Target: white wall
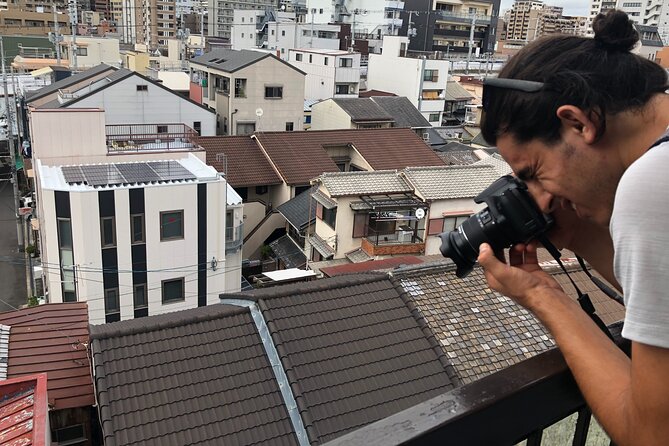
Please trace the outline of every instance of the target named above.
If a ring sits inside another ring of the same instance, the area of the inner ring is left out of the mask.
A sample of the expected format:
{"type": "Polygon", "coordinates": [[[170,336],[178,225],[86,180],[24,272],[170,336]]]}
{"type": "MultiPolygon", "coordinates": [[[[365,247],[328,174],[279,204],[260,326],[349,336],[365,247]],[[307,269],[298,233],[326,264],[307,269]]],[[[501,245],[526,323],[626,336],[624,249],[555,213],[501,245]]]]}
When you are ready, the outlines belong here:
{"type": "Polygon", "coordinates": [[[216,135],[215,113],[204,108],[174,93],[134,75],[119,82],[73,104],[67,108],[100,108],[105,110],[106,125],[115,124],[172,123],[182,123],[192,128],[196,121],[201,122],[202,130],[202,136],[212,136],[216,135]],[[147,85],[148,91],[137,91],[137,85],[147,85]]]}
{"type": "Polygon", "coordinates": [[[304,99],[326,99],[334,97],[358,97],[360,77],[360,53],[316,52],[305,50],[296,49],[289,51],[289,63],[302,71],[306,72],[304,99]],[[353,93],[346,95],[337,95],[335,87],[337,83],[353,84],[353,93]],[[342,58],[352,59],[352,68],[338,67],[342,58]],[[299,56],[302,60],[298,61],[299,56]]]}
{"type": "MultiPolygon", "coordinates": [[[[77,65],[79,69],[87,68],[91,68],[103,63],[115,66],[119,65],[121,58],[119,44],[119,40],[114,38],[109,38],[82,36],[77,36],[76,41],[78,48],[86,48],[87,56],[77,55],[77,65]]],[[[65,35],[63,38],[63,57],[72,60],[69,55],[71,36],[65,35]]]]}
{"type": "Polygon", "coordinates": [[[355,128],[351,121],[351,117],[339,106],[331,99],[328,99],[312,105],[312,113],[311,130],[318,130],[347,129],[355,128]]]}

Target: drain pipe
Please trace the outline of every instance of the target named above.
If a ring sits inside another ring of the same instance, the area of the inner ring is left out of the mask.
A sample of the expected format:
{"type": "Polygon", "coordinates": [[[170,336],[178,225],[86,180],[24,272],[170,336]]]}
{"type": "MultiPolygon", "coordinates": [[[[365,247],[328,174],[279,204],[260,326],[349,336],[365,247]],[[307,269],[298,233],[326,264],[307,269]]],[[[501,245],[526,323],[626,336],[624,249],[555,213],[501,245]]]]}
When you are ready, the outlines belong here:
{"type": "Polygon", "coordinates": [[[245,307],[249,309],[256,326],[277,381],[285,404],[287,409],[300,446],[310,446],[308,436],[298,409],[297,404],[278,353],[270,335],[269,330],[262,314],[255,302],[249,300],[239,299],[220,299],[221,304],[245,307]]]}

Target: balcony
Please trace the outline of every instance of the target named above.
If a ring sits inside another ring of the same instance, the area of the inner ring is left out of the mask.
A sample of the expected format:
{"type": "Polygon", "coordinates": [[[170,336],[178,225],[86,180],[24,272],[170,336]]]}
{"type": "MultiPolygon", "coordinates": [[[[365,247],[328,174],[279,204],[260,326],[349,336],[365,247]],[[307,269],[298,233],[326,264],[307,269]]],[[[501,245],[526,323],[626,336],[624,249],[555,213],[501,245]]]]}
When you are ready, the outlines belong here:
{"type": "Polygon", "coordinates": [[[243,223],[241,223],[235,227],[226,227],[225,236],[226,250],[226,254],[237,251],[237,250],[241,249],[243,242],[243,223]]]}
{"type": "Polygon", "coordinates": [[[108,154],[143,153],[170,151],[197,151],[202,149],[196,142],[199,133],[184,124],[120,124],[120,125],[106,125],[106,141],[108,154]]]}
{"type": "MultiPolygon", "coordinates": [[[[419,445],[427,444],[512,445],[527,439],[527,445],[539,445],[545,430],[556,423],[573,415],[577,417],[575,426],[567,432],[571,438],[571,442],[559,444],[585,445],[588,439],[591,415],[559,350],[553,349],[474,382],[455,389],[326,443],[325,446],[362,445],[366,446],[419,445]]],[[[618,346],[629,353],[629,343],[621,338],[622,323],[609,326],[618,346]]],[[[561,431],[566,430],[569,425],[567,421],[560,426],[561,431]]]]}
{"type": "Polygon", "coordinates": [[[471,23],[475,16],[475,23],[478,25],[491,25],[491,17],[477,14],[462,13],[458,13],[444,10],[438,10],[432,13],[435,14],[438,21],[445,21],[453,23],[471,24],[471,23]]]}
{"type": "Polygon", "coordinates": [[[368,235],[362,239],[361,246],[362,250],[370,256],[409,254],[419,254],[425,252],[425,243],[423,237],[424,233],[424,229],[420,229],[414,230],[410,228],[404,228],[400,227],[392,233],[380,233],[368,227],[368,235]]]}

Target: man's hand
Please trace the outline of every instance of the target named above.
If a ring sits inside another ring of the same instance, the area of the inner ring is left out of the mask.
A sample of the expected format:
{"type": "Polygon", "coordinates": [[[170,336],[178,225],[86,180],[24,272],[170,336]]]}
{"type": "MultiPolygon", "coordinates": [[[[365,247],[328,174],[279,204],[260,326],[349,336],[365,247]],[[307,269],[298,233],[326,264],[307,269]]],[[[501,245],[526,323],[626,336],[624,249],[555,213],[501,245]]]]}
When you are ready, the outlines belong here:
{"type": "Polygon", "coordinates": [[[478,261],[485,271],[485,276],[491,288],[513,299],[521,305],[531,310],[534,306],[536,300],[547,293],[551,294],[555,292],[564,293],[559,284],[548,274],[544,272],[538,264],[536,243],[526,245],[522,244],[516,245],[509,250],[509,264],[502,262],[494,253],[490,245],[484,243],[480,247],[478,261]]]}

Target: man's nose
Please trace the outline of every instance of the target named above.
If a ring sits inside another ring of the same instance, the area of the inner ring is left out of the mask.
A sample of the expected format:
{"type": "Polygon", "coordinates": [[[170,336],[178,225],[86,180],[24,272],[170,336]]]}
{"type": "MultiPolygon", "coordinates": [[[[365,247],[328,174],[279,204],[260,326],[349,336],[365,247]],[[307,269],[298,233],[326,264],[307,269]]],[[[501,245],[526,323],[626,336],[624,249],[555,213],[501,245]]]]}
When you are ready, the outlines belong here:
{"type": "Polygon", "coordinates": [[[528,187],[529,192],[531,193],[541,211],[548,214],[553,212],[555,209],[555,204],[557,201],[554,195],[550,193],[539,187],[528,187]]]}

